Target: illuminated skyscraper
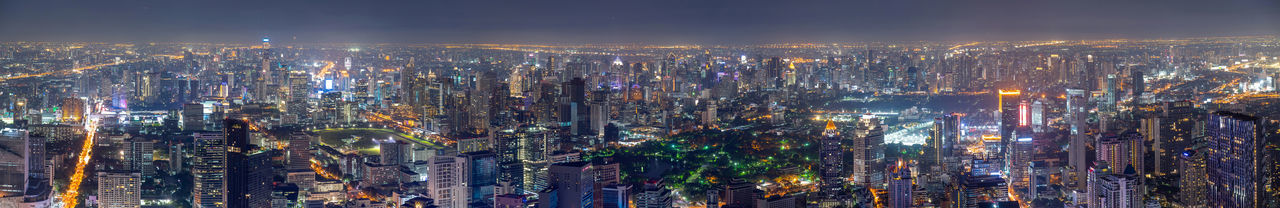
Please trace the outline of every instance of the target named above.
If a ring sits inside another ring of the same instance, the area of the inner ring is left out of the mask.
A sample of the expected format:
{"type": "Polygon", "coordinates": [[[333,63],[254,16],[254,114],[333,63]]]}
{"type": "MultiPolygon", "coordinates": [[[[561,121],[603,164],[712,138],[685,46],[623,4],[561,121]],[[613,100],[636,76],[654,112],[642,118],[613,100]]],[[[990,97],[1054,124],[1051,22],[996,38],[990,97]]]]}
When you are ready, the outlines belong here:
{"type": "Polygon", "coordinates": [[[1268,146],[1276,145],[1272,132],[1277,124],[1273,121],[1266,120],[1248,115],[1233,112],[1219,111],[1209,115],[1205,133],[1207,143],[1206,168],[1209,182],[1207,203],[1209,207],[1241,208],[1246,207],[1257,207],[1276,204],[1274,197],[1275,188],[1267,188],[1270,181],[1276,180],[1276,174],[1271,166],[1275,166],[1276,149],[1268,146]]]}
{"type": "Polygon", "coordinates": [[[201,207],[227,207],[227,198],[226,193],[227,189],[226,172],[227,153],[225,136],[220,132],[198,132],[193,135],[195,144],[194,149],[194,157],[192,174],[194,175],[195,183],[192,195],[193,199],[193,205],[201,207]]]}
{"type": "Polygon", "coordinates": [[[820,192],[826,197],[834,197],[843,187],[846,181],[843,164],[844,160],[840,135],[833,121],[828,120],[821,141],[820,153],[821,165],[821,170],[820,174],[821,180],[821,188],[820,192]]]}
{"type": "Polygon", "coordinates": [[[1001,151],[999,155],[1005,155],[1007,145],[1008,145],[1015,139],[1013,136],[1015,129],[1023,122],[1020,109],[1019,107],[1021,102],[1021,93],[1017,90],[999,90],[1000,125],[1001,151]]]}
{"type": "Polygon", "coordinates": [[[859,119],[855,127],[855,137],[851,145],[853,152],[852,170],[855,184],[879,188],[883,186],[885,177],[884,172],[886,170],[884,165],[884,134],[878,117],[871,114],[864,114],[859,119]]]}
{"type": "Polygon", "coordinates": [[[888,170],[889,184],[888,188],[889,190],[889,208],[908,208],[913,207],[913,199],[912,195],[914,191],[912,175],[910,169],[905,162],[899,159],[896,164],[888,170]]]}

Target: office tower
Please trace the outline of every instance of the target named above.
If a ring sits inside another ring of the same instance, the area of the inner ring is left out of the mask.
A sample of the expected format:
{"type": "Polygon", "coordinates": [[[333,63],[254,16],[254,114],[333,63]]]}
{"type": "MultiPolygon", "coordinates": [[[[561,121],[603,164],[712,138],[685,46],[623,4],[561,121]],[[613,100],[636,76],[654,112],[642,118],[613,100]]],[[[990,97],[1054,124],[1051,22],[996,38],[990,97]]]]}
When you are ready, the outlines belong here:
{"type": "Polygon", "coordinates": [[[273,184],[272,152],[255,149],[238,152],[227,152],[228,163],[227,172],[227,193],[228,207],[266,207],[270,206],[272,188],[273,184]]]}
{"type": "Polygon", "coordinates": [[[1206,198],[1208,182],[1208,176],[1206,172],[1206,164],[1205,157],[1208,152],[1203,152],[1204,148],[1202,147],[1184,151],[1179,156],[1179,164],[1178,168],[1179,174],[1179,186],[1178,201],[1181,206],[1186,207],[1205,207],[1207,204],[1206,198]]]}
{"type": "Polygon", "coordinates": [[[204,105],[197,103],[187,103],[183,104],[182,119],[182,124],[183,130],[188,131],[199,131],[204,130],[204,105]]]}
{"type": "Polygon", "coordinates": [[[470,196],[467,182],[469,181],[468,165],[465,157],[449,156],[439,156],[431,158],[430,176],[428,182],[429,195],[434,199],[436,206],[443,208],[463,208],[468,207],[468,200],[470,196]]]}
{"type": "Polygon", "coordinates": [[[290,124],[303,123],[309,122],[308,97],[312,89],[310,83],[311,79],[310,75],[304,71],[290,71],[288,75],[288,100],[285,111],[287,112],[286,119],[281,119],[290,124]]]}
{"type": "Polygon", "coordinates": [[[834,197],[843,187],[845,180],[843,164],[844,164],[842,150],[841,139],[836,126],[833,121],[828,120],[821,141],[820,153],[821,165],[821,170],[820,174],[821,180],[820,193],[827,197],[834,197]]]}
{"type": "Polygon", "coordinates": [[[504,129],[497,132],[495,136],[495,145],[498,168],[498,183],[504,190],[497,192],[503,192],[500,194],[523,194],[524,190],[522,187],[523,173],[521,160],[519,159],[520,145],[520,134],[514,129],[504,129]]]}
{"type": "Polygon", "coordinates": [[[467,182],[468,191],[470,195],[468,199],[470,203],[493,204],[493,198],[497,184],[498,177],[497,156],[490,151],[480,151],[478,152],[471,152],[463,153],[459,156],[464,158],[466,162],[466,173],[468,173],[467,182]]]}
{"type": "Polygon", "coordinates": [[[62,98],[61,112],[61,116],[60,121],[66,124],[79,124],[84,121],[84,117],[86,113],[86,104],[85,100],[78,98],[62,98]]]}
{"type": "MultiPolygon", "coordinates": [[[[942,145],[941,157],[945,160],[949,157],[954,157],[956,154],[956,149],[961,149],[960,144],[959,146],[962,136],[960,118],[963,114],[955,113],[951,113],[943,116],[942,123],[943,121],[942,134],[943,139],[940,142],[942,145]]],[[[950,162],[942,164],[951,164],[950,162]]]]}
{"type": "Polygon", "coordinates": [[[141,188],[142,178],[141,174],[135,171],[117,172],[105,171],[97,173],[98,191],[98,207],[107,208],[141,208],[141,188]]]}
{"type": "Polygon", "coordinates": [[[551,147],[549,133],[545,128],[537,127],[531,127],[529,128],[521,128],[517,134],[520,144],[517,159],[522,162],[521,182],[524,190],[530,192],[540,191],[546,187],[546,175],[547,155],[548,151],[551,147]]]}
{"type": "Polygon", "coordinates": [[[1135,131],[1130,131],[1119,135],[1108,133],[1099,138],[1097,146],[1097,159],[1107,161],[1112,168],[1119,170],[1132,165],[1139,175],[1144,174],[1143,169],[1145,149],[1143,145],[1143,136],[1139,133],[1135,131]]]}
{"type": "Polygon", "coordinates": [[[560,112],[560,121],[562,127],[568,128],[569,135],[581,135],[590,132],[588,117],[590,117],[590,112],[585,97],[585,81],[581,78],[576,77],[571,80],[567,81],[563,84],[561,96],[564,96],[560,112]]]}
{"type": "Polygon", "coordinates": [[[195,183],[192,195],[193,199],[193,205],[201,207],[227,207],[226,186],[226,168],[227,156],[225,137],[221,132],[197,132],[193,134],[194,140],[194,157],[192,174],[194,175],[195,183]]]}
{"type": "MultiPolygon", "coordinates": [[[[667,188],[661,179],[649,180],[644,183],[643,190],[637,194],[635,201],[635,208],[668,208],[672,207],[671,191],[667,188]]],[[[747,200],[755,200],[753,199],[744,199],[747,200]]]]}
{"type": "Polygon", "coordinates": [[[889,180],[888,192],[889,196],[889,207],[894,208],[908,208],[913,206],[913,202],[912,193],[914,192],[912,174],[910,173],[910,169],[903,160],[899,159],[896,164],[887,171],[889,180]]]}
{"type": "Polygon", "coordinates": [[[310,150],[312,137],[306,133],[296,132],[289,135],[288,157],[287,170],[310,170],[311,165],[310,161],[312,154],[310,150]]]}
{"type": "Polygon", "coordinates": [[[31,160],[32,155],[29,148],[30,146],[26,130],[4,129],[0,131],[0,147],[7,151],[0,152],[0,198],[15,197],[19,197],[23,196],[28,187],[33,185],[30,180],[31,178],[31,160]]]}
{"type": "Polygon", "coordinates": [[[871,114],[864,114],[859,119],[855,127],[855,134],[852,144],[852,170],[854,179],[854,183],[863,186],[869,186],[878,188],[883,186],[885,177],[884,172],[885,168],[884,159],[884,134],[878,117],[871,114]]]}
{"type": "Polygon", "coordinates": [[[557,189],[557,204],[564,207],[593,207],[594,199],[593,193],[594,185],[594,172],[589,162],[569,162],[550,165],[549,170],[549,184],[557,189]]]}
{"type": "Polygon", "coordinates": [[[1021,112],[1019,107],[1021,102],[1021,93],[1017,90],[999,90],[999,98],[1000,126],[1001,149],[998,155],[1005,155],[1007,151],[1005,147],[1012,143],[1015,129],[1019,126],[1021,118],[1021,112]]]}
{"type": "Polygon", "coordinates": [[[1274,148],[1266,147],[1275,145],[1272,132],[1277,124],[1249,115],[1225,111],[1219,111],[1209,115],[1205,128],[1205,135],[1207,143],[1206,170],[1209,182],[1207,204],[1211,207],[1257,207],[1275,203],[1272,198],[1274,191],[1268,188],[1269,181],[1275,180],[1274,166],[1276,162],[1274,148]]]}
{"type": "Polygon", "coordinates": [[[1087,105],[1086,103],[1088,94],[1083,90],[1075,89],[1066,89],[1067,102],[1067,107],[1064,111],[1064,117],[1069,126],[1068,163],[1073,174],[1070,174],[1068,184],[1073,186],[1077,189],[1083,189],[1085,184],[1086,171],[1089,166],[1086,161],[1088,138],[1085,133],[1090,129],[1086,124],[1088,118],[1087,105]]]}

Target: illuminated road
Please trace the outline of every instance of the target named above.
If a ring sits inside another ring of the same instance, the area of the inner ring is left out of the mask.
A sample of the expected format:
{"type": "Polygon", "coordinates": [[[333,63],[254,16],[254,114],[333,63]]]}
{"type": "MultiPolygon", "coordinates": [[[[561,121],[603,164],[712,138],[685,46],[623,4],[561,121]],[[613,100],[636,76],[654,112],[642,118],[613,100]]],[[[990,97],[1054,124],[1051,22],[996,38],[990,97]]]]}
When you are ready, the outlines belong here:
{"type": "Polygon", "coordinates": [[[64,205],[63,207],[76,207],[78,202],[79,190],[78,190],[85,177],[84,169],[90,161],[95,139],[95,134],[98,126],[97,119],[92,116],[87,121],[85,125],[87,133],[85,141],[83,145],[76,164],[75,171],[71,178],[67,191],[63,192],[61,198],[64,205]]]}
{"type": "MultiPolygon", "coordinates": [[[[30,78],[35,77],[39,77],[51,75],[65,75],[75,73],[79,73],[85,70],[90,70],[108,66],[118,65],[122,64],[138,62],[138,60],[132,60],[130,61],[123,61],[92,65],[62,70],[53,71],[33,74],[26,74],[17,76],[13,76],[5,77],[0,78],[0,82],[16,79],[30,78]]],[[[171,59],[179,59],[183,58],[182,56],[166,55],[153,55],[159,57],[167,57],[171,59]]]]}

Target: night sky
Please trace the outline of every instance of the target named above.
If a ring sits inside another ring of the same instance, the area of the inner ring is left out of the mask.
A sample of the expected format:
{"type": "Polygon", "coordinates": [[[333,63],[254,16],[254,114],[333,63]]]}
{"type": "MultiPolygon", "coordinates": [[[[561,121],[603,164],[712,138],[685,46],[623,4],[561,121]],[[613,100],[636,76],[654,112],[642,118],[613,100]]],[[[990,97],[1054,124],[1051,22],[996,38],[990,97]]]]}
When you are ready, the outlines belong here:
{"type": "Polygon", "coordinates": [[[945,0],[799,1],[608,0],[580,1],[563,0],[477,1],[275,1],[239,0],[213,1],[128,1],[0,0],[0,41],[120,41],[159,42],[182,41],[253,43],[264,35],[283,41],[310,42],[407,43],[690,43],[711,44],[766,43],[806,41],[829,42],[917,40],[1027,40],[1125,38],[1164,38],[1280,34],[1280,0],[1207,1],[1203,0],[1125,1],[1062,0],[990,1],[945,0]]]}

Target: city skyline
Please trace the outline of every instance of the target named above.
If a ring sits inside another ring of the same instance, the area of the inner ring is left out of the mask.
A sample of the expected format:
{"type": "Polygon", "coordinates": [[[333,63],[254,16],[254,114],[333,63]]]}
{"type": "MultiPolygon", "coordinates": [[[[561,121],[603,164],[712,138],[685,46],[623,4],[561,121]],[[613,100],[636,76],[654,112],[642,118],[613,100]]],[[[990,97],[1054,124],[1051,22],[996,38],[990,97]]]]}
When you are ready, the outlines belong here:
{"type": "Polygon", "coordinates": [[[1256,0],[1226,1],[838,1],[416,1],[408,2],[268,1],[173,2],[172,1],[0,2],[0,207],[135,208],[318,208],[325,207],[468,208],[992,208],[1280,207],[1280,173],[1280,8],[1280,2],[1256,0]]]}
{"type": "Polygon", "coordinates": [[[76,2],[21,1],[0,3],[0,32],[4,41],[199,42],[248,43],[239,37],[269,36],[281,41],[297,39],[300,43],[557,43],[725,44],[803,42],[908,41],[924,40],[935,41],[1062,40],[1125,38],[1180,38],[1280,34],[1280,2],[1260,0],[1225,1],[1208,4],[1197,1],[988,1],[972,2],[950,1],[849,1],[827,2],[719,1],[570,1],[452,1],[367,3],[332,1],[243,1],[195,2],[139,1],[122,2],[110,1],[76,2]]]}

